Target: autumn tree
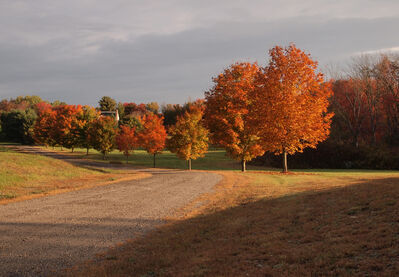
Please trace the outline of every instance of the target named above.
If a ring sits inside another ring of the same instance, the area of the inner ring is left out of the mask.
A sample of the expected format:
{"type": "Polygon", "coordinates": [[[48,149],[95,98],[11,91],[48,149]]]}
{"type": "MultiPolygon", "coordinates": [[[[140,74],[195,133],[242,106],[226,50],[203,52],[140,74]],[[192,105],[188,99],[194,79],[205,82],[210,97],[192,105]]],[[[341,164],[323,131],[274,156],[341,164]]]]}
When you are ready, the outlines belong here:
{"type": "Polygon", "coordinates": [[[317,72],[317,62],[313,61],[309,55],[297,48],[293,44],[286,48],[276,46],[269,51],[271,58],[269,64],[264,68],[263,73],[258,81],[255,110],[258,121],[262,124],[261,137],[264,149],[283,156],[283,172],[287,172],[287,154],[292,154],[299,152],[308,147],[315,148],[317,144],[328,137],[333,114],[327,111],[329,104],[328,98],[332,95],[331,84],[325,82],[322,74],[317,72]]]}
{"type": "Polygon", "coordinates": [[[102,153],[103,155],[103,159],[105,159],[106,154],[110,152],[114,149],[115,143],[115,139],[117,132],[117,124],[114,118],[110,117],[100,117],[94,120],[90,126],[88,132],[89,136],[89,140],[93,148],[102,153]]]}
{"type": "Polygon", "coordinates": [[[162,105],[161,110],[162,114],[164,118],[164,125],[167,130],[171,126],[175,124],[176,124],[177,118],[177,117],[182,115],[188,110],[193,107],[204,109],[204,100],[199,99],[195,101],[189,101],[182,105],[178,104],[166,104],[162,105]]]}
{"type": "Polygon", "coordinates": [[[254,112],[258,103],[254,101],[254,96],[256,83],[260,70],[257,64],[245,63],[235,63],[228,68],[221,74],[212,80],[215,83],[212,89],[205,93],[206,104],[205,115],[205,121],[207,126],[211,133],[211,142],[225,148],[227,153],[233,158],[240,161],[242,166],[242,171],[246,171],[246,162],[251,160],[256,157],[265,154],[260,142],[260,129],[255,120],[254,112]]]}
{"type": "Polygon", "coordinates": [[[381,102],[382,102],[385,120],[384,128],[386,133],[385,135],[387,142],[391,145],[399,145],[399,56],[394,57],[390,57],[387,55],[382,55],[379,61],[375,66],[376,78],[381,97],[381,102]]]}
{"type": "Polygon", "coordinates": [[[133,102],[129,102],[131,103],[124,103],[124,108],[125,116],[132,116],[138,118],[148,113],[148,111],[146,105],[142,103],[141,104],[137,104],[133,102]]]}
{"type": "Polygon", "coordinates": [[[81,106],[69,105],[61,105],[53,108],[55,112],[55,123],[51,132],[52,135],[57,144],[63,147],[69,148],[73,150],[77,146],[79,145],[79,129],[82,124],[82,122],[78,119],[78,115],[81,110],[81,106]]]}
{"type": "Polygon", "coordinates": [[[60,106],[67,105],[67,103],[63,101],[56,100],[50,104],[54,107],[60,106]]]}
{"type": "Polygon", "coordinates": [[[35,105],[43,101],[40,96],[34,95],[29,95],[25,96],[19,96],[13,101],[17,104],[26,103],[32,108],[35,105]]]}
{"type": "Polygon", "coordinates": [[[141,117],[145,115],[150,112],[147,109],[145,104],[138,104],[131,102],[129,103],[124,103],[123,106],[124,110],[124,114],[120,121],[120,125],[126,125],[131,127],[135,127],[138,130],[142,128],[140,120],[141,117]]]}
{"type": "Polygon", "coordinates": [[[34,109],[36,113],[37,112],[35,108],[38,103],[45,102],[38,96],[33,95],[31,96],[19,96],[14,99],[12,97],[10,100],[4,99],[0,101],[0,112],[8,112],[12,110],[18,110],[25,111],[28,109],[34,109]]]}
{"type": "Polygon", "coordinates": [[[82,123],[80,126],[79,131],[79,146],[84,147],[86,150],[86,155],[90,154],[89,153],[90,148],[92,147],[90,142],[89,135],[89,129],[94,120],[98,119],[100,115],[99,114],[93,107],[87,106],[83,106],[81,111],[79,115],[78,116],[82,123]]]}
{"type": "Polygon", "coordinates": [[[167,136],[165,128],[163,124],[163,118],[155,114],[149,113],[151,114],[145,115],[141,118],[142,128],[138,135],[140,144],[140,146],[144,148],[149,154],[153,155],[153,167],[155,168],[156,155],[162,152],[165,147],[166,136],[167,136]]]}
{"type": "Polygon", "coordinates": [[[194,107],[186,111],[182,116],[178,116],[176,124],[169,129],[169,133],[170,137],[167,142],[168,148],[180,158],[186,160],[188,163],[188,169],[191,170],[191,160],[195,160],[199,157],[203,157],[207,151],[208,147],[208,130],[203,126],[202,121],[203,110],[194,107]]]}
{"type": "Polygon", "coordinates": [[[398,94],[397,83],[398,69],[395,74],[395,60],[385,55],[378,56],[372,55],[364,55],[352,59],[348,73],[345,77],[334,81],[333,86],[332,108],[336,115],[332,124],[338,125],[334,133],[345,134],[348,129],[351,135],[349,140],[358,148],[360,143],[373,145],[375,148],[380,141],[382,137],[386,138],[389,145],[399,137],[398,126],[399,119],[398,114],[398,94]]]}
{"type": "Polygon", "coordinates": [[[364,94],[367,111],[366,118],[366,130],[367,136],[371,137],[370,141],[372,145],[376,145],[378,140],[377,136],[380,123],[382,116],[382,96],[383,90],[378,81],[378,65],[381,64],[376,56],[368,55],[363,55],[353,59],[352,69],[350,73],[351,79],[358,80],[359,90],[364,94]]]}
{"type": "Polygon", "coordinates": [[[117,105],[116,101],[112,98],[108,96],[103,96],[99,101],[99,106],[101,111],[115,111],[117,107],[117,105]]]}
{"type": "Polygon", "coordinates": [[[135,127],[125,126],[122,125],[116,137],[116,144],[119,151],[123,153],[126,157],[126,163],[128,163],[128,160],[129,156],[134,150],[138,145],[138,138],[135,132],[135,127]]]}
{"type": "Polygon", "coordinates": [[[151,102],[149,103],[148,103],[145,105],[147,110],[153,113],[158,114],[159,112],[159,104],[156,102],[151,102]]]}
{"type": "Polygon", "coordinates": [[[34,138],[37,143],[43,144],[47,146],[56,146],[56,141],[53,134],[54,132],[54,126],[56,123],[56,114],[51,105],[47,103],[41,102],[36,105],[38,116],[34,126],[34,138]]]}
{"type": "Polygon", "coordinates": [[[358,147],[362,132],[366,123],[367,111],[367,102],[366,95],[362,89],[362,85],[360,80],[352,79],[346,80],[338,80],[333,83],[333,87],[334,94],[331,100],[337,120],[337,123],[343,125],[340,129],[341,137],[347,129],[349,132],[349,139],[355,147],[358,147]]]}
{"type": "Polygon", "coordinates": [[[82,140],[85,139],[82,135],[82,130],[87,124],[86,120],[84,116],[84,111],[82,107],[83,106],[77,105],[79,106],[72,106],[72,111],[70,125],[65,137],[64,142],[65,147],[71,149],[73,153],[75,148],[81,146],[82,144],[82,140]]]}

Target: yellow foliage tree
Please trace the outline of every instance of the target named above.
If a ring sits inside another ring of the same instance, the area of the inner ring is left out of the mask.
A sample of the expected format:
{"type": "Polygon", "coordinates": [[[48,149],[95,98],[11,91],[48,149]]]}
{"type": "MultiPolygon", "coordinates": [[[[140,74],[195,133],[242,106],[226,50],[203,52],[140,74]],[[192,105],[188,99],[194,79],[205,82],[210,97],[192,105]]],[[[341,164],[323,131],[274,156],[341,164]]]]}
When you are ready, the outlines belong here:
{"type": "Polygon", "coordinates": [[[181,116],[178,117],[176,124],[169,129],[169,133],[170,137],[167,142],[167,145],[170,151],[174,153],[180,158],[188,161],[188,169],[191,170],[191,161],[204,156],[208,149],[208,130],[202,125],[202,118],[203,112],[200,108],[193,106],[181,116]]]}

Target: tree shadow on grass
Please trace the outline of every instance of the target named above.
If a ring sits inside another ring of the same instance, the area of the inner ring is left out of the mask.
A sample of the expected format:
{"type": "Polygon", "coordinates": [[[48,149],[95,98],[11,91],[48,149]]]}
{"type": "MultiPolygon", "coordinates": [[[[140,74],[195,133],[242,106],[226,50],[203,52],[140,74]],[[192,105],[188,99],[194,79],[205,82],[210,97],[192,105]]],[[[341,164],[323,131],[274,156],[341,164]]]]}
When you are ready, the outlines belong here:
{"type": "Polygon", "coordinates": [[[399,272],[399,177],[374,180],[366,180],[350,186],[320,191],[310,191],[274,199],[266,199],[244,203],[239,206],[176,222],[160,227],[155,231],[109,251],[98,260],[81,265],[65,273],[69,276],[231,276],[373,276],[396,276],[399,272]]]}

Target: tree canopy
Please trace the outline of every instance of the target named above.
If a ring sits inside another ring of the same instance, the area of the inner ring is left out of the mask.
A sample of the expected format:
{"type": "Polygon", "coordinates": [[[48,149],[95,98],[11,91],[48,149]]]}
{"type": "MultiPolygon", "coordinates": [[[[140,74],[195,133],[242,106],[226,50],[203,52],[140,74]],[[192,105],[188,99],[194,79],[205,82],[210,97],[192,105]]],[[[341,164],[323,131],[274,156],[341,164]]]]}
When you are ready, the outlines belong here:
{"type": "Polygon", "coordinates": [[[258,81],[257,91],[255,100],[257,104],[255,112],[260,127],[262,143],[265,150],[278,154],[283,154],[283,171],[287,173],[287,154],[292,154],[299,152],[308,147],[315,148],[317,144],[328,137],[333,113],[328,113],[329,98],[332,94],[331,84],[325,82],[322,74],[317,72],[317,62],[313,61],[308,54],[297,48],[293,44],[285,48],[278,46],[272,48],[269,52],[271,58],[269,64],[264,68],[263,73],[258,81]]]}
{"type": "Polygon", "coordinates": [[[254,96],[256,85],[256,80],[260,74],[260,70],[257,64],[245,63],[235,63],[228,68],[213,80],[215,84],[211,90],[205,92],[206,105],[205,114],[205,121],[207,126],[211,132],[211,139],[212,143],[224,147],[229,155],[242,163],[242,171],[246,171],[246,162],[251,160],[256,157],[261,155],[265,152],[260,143],[260,130],[256,123],[254,112],[257,104],[254,100],[254,96]]]}
{"type": "Polygon", "coordinates": [[[165,148],[165,144],[167,135],[166,130],[163,124],[163,117],[150,113],[151,114],[144,115],[141,120],[142,128],[138,134],[141,147],[143,147],[148,153],[153,155],[153,165],[155,168],[155,156],[161,152],[165,148]]]}
{"type": "Polygon", "coordinates": [[[176,124],[169,129],[169,133],[170,137],[168,141],[168,148],[180,158],[188,161],[188,169],[191,170],[191,161],[204,156],[208,149],[208,130],[202,125],[202,118],[203,112],[200,108],[192,107],[181,116],[178,116],[176,124]]]}
{"type": "Polygon", "coordinates": [[[99,107],[101,111],[115,111],[117,107],[117,105],[116,101],[112,98],[108,96],[103,96],[99,101],[99,107]]]}

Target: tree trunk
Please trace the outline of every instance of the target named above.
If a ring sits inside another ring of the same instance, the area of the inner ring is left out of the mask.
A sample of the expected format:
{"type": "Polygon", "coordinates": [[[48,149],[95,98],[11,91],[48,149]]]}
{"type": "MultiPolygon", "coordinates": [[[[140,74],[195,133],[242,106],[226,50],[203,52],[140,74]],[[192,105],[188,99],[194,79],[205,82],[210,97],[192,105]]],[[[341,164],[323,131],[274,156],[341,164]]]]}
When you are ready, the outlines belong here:
{"type": "Polygon", "coordinates": [[[86,156],[90,155],[89,154],[89,148],[87,148],[86,156]]]}
{"type": "Polygon", "coordinates": [[[354,144],[355,148],[358,148],[359,146],[359,135],[357,132],[354,136],[354,144]]]}
{"type": "Polygon", "coordinates": [[[128,164],[129,155],[126,155],[126,163],[128,164]]]}
{"type": "Polygon", "coordinates": [[[71,150],[72,153],[74,153],[74,147],[72,147],[71,150]]]}
{"type": "Polygon", "coordinates": [[[241,166],[242,172],[246,172],[246,161],[243,159],[241,162],[241,166]]]}
{"type": "Polygon", "coordinates": [[[103,152],[103,160],[105,160],[105,158],[106,152],[103,152]]]}
{"type": "Polygon", "coordinates": [[[61,151],[63,151],[63,146],[61,146],[61,151]]]}
{"type": "Polygon", "coordinates": [[[283,150],[283,173],[287,173],[288,172],[287,161],[287,154],[286,150],[283,150]]]}
{"type": "Polygon", "coordinates": [[[191,164],[191,159],[188,159],[188,170],[191,170],[192,169],[191,164]]]}
{"type": "Polygon", "coordinates": [[[153,166],[155,169],[156,165],[156,154],[153,154],[153,166]]]}

